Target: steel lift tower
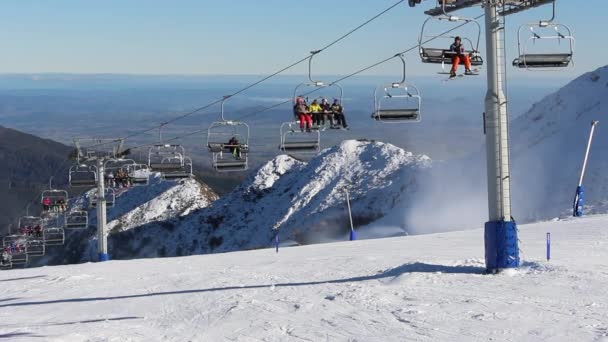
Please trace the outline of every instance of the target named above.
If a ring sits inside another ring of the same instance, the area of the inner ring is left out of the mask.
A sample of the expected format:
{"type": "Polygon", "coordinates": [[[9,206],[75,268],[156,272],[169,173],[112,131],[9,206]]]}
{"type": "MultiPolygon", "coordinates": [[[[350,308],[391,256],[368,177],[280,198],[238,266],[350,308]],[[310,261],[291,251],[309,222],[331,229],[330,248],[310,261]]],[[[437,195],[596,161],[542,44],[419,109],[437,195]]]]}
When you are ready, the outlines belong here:
{"type": "Polygon", "coordinates": [[[487,272],[494,273],[506,268],[518,267],[520,263],[517,231],[517,227],[511,212],[509,149],[509,123],[507,109],[507,100],[504,89],[506,73],[506,58],[504,48],[504,22],[501,17],[527,10],[534,7],[554,3],[554,0],[438,0],[438,6],[424,13],[431,16],[450,16],[454,11],[475,6],[481,6],[485,13],[487,88],[485,99],[485,121],[489,220],[485,225],[485,259],[487,272]]]}
{"type": "Polygon", "coordinates": [[[97,180],[96,184],[97,190],[97,202],[96,206],[97,214],[98,255],[98,262],[107,261],[110,259],[108,251],[107,232],[106,203],[104,177],[105,172],[104,167],[105,161],[111,159],[115,159],[119,157],[123,147],[124,139],[119,138],[115,139],[89,139],[75,138],[74,143],[76,148],[78,163],[96,163],[97,173],[97,180]],[[82,145],[89,143],[89,147],[82,145]]]}

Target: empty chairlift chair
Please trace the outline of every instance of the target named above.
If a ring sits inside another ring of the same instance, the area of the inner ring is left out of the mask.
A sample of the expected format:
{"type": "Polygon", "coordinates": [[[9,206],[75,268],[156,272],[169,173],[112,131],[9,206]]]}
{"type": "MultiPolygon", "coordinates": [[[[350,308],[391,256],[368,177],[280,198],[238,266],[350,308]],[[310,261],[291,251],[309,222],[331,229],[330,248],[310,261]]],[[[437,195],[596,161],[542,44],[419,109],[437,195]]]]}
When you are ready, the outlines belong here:
{"type": "Polygon", "coordinates": [[[127,165],[126,169],[128,177],[129,177],[131,184],[135,186],[148,185],[149,183],[150,170],[147,164],[134,164],[132,165],[127,165]]]}
{"type": "Polygon", "coordinates": [[[180,145],[159,144],[149,148],[148,162],[148,166],[152,172],[160,172],[164,179],[172,179],[187,178],[192,176],[192,163],[185,155],[185,149],[180,145]]]}
{"type": "Polygon", "coordinates": [[[86,229],[88,226],[88,215],[87,211],[73,211],[65,215],[65,225],[66,229],[86,229]]]}
{"type": "Polygon", "coordinates": [[[26,243],[26,253],[30,256],[35,257],[44,256],[45,254],[45,244],[43,235],[42,231],[40,238],[33,239],[29,239],[26,243]]]}
{"type": "Polygon", "coordinates": [[[296,122],[286,122],[281,125],[280,130],[281,140],[279,148],[284,152],[297,154],[304,153],[318,153],[320,150],[320,133],[318,130],[310,132],[303,132],[297,127],[298,123],[296,122]]]}
{"type": "MultiPolygon", "coordinates": [[[[106,188],[104,190],[105,192],[105,196],[104,196],[107,208],[114,207],[116,197],[114,189],[110,188],[106,188]]],[[[89,199],[89,205],[92,209],[97,207],[98,199],[97,193],[95,190],[89,199]]]]}
{"type": "Polygon", "coordinates": [[[406,62],[401,54],[394,56],[400,58],[403,68],[402,77],[400,81],[385,85],[378,86],[374,91],[374,110],[372,114],[372,119],[383,122],[401,122],[405,123],[421,121],[421,112],[422,100],[420,94],[419,89],[413,85],[406,83],[406,62]]]}
{"type": "Polygon", "coordinates": [[[574,44],[575,42],[569,27],[565,25],[549,22],[541,22],[534,24],[530,24],[521,26],[518,31],[518,45],[519,57],[512,62],[515,67],[533,70],[547,70],[563,68],[573,65],[574,44]],[[525,32],[529,32],[529,36],[525,38],[525,32]]]}
{"type": "MultiPolygon", "coordinates": [[[[189,157],[185,156],[186,157],[175,157],[180,160],[181,164],[180,168],[170,169],[166,169],[162,174],[163,179],[168,180],[173,180],[191,178],[193,175],[193,165],[192,161],[189,157]]],[[[174,163],[169,158],[168,163],[174,163]]]]}
{"type": "Polygon", "coordinates": [[[44,244],[48,246],[52,246],[63,245],[65,242],[65,232],[63,227],[55,227],[49,226],[51,227],[44,228],[43,231],[44,240],[44,244]]]}
{"type": "Polygon", "coordinates": [[[91,166],[82,164],[78,164],[71,167],[69,171],[69,183],[71,187],[76,187],[91,188],[97,186],[98,176],[97,168],[95,166],[91,166]]]}
{"type": "Polygon", "coordinates": [[[418,88],[412,85],[395,83],[388,86],[381,86],[377,87],[374,93],[374,111],[371,117],[377,121],[386,122],[393,122],[412,123],[421,121],[421,97],[418,88]]]}

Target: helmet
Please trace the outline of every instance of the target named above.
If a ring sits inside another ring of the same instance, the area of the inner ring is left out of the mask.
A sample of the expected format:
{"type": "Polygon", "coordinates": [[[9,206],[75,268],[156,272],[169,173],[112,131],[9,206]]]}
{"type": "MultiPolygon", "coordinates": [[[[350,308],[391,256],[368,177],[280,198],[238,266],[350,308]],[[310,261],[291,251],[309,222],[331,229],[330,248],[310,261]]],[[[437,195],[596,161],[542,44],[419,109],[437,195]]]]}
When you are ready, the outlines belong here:
{"type": "Polygon", "coordinates": [[[456,36],[455,39],[455,41],[461,41],[461,37],[460,36],[456,36]]]}

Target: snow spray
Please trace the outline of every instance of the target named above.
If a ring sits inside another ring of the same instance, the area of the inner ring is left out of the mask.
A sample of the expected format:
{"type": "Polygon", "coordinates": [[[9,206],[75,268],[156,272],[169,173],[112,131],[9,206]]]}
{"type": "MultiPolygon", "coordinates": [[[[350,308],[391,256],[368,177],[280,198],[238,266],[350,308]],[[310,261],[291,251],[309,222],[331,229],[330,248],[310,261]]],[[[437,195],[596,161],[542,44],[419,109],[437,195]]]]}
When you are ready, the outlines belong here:
{"type": "Polygon", "coordinates": [[[547,232],[546,235],[546,255],[547,261],[550,261],[551,247],[551,239],[550,232],[547,232]]]}

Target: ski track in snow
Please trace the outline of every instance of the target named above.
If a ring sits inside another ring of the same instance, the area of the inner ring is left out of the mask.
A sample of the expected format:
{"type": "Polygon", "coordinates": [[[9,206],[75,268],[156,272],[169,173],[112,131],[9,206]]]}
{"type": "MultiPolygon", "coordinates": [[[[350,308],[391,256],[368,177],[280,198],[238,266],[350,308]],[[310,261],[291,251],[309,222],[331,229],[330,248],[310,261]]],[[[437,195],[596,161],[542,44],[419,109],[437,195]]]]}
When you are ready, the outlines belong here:
{"type": "Polygon", "coordinates": [[[273,249],[173,258],[147,259],[14,270],[0,273],[0,338],[14,341],[357,341],[608,341],[608,311],[605,290],[608,285],[608,215],[551,222],[519,226],[524,266],[495,275],[483,275],[483,232],[479,230],[284,248],[277,255],[273,249]],[[549,230],[553,235],[553,260],[545,262],[545,234],[549,230]]]}

